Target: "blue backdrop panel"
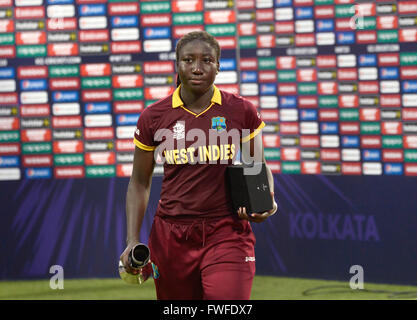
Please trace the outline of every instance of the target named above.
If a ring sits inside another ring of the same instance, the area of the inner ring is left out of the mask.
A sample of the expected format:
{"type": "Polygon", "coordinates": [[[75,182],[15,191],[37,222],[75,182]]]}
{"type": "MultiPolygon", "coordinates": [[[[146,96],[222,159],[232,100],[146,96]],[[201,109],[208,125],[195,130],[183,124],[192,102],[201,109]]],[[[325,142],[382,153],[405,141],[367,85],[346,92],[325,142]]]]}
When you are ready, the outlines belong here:
{"type": "MultiPolygon", "coordinates": [[[[0,228],[2,236],[1,262],[0,269],[1,278],[42,278],[49,275],[50,265],[62,265],[66,277],[108,277],[117,275],[118,257],[124,249],[126,234],[125,229],[125,201],[128,179],[105,179],[31,180],[14,183],[9,182],[0,184],[2,209],[0,228]]],[[[146,214],[141,240],[146,241],[152,220],[152,214],[146,214]]],[[[148,212],[154,212],[156,202],[151,201],[148,212]]],[[[154,198],[159,197],[159,189],[153,192],[154,198]]],[[[156,189],[160,188],[160,181],[156,178],[156,189]]]]}
{"type": "Polygon", "coordinates": [[[253,226],[257,237],[257,273],[287,276],[295,276],[347,280],[352,276],[349,272],[351,265],[361,265],[364,270],[365,281],[374,282],[417,284],[417,239],[416,235],[417,219],[417,189],[415,180],[402,177],[350,177],[294,175],[278,175],[276,179],[276,191],[280,206],[280,213],[262,224],[253,226]]]}
{"type": "MultiPolygon", "coordinates": [[[[257,238],[256,250],[257,274],[263,274],[349,280],[349,270],[351,265],[361,265],[364,269],[365,281],[391,283],[417,284],[417,237],[417,180],[405,177],[346,177],[311,175],[275,175],[276,193],[280,212],[261,224],[252,224],[257,238]]],[[[66,278],[85,277],[116,277],[118,258],[125,246],[125,199],[128,179],[111,178],[107,179],[30,180],[0,183],[0,200],[2,205],[0,217],[1,250],[0,279],[48,278],[50,265],[62,265],[66,278]]],[[[159,199],[162,177],[154,177],[150,202],[141,234],[141,241],[147,242],[153,216],[159,199]]]]}

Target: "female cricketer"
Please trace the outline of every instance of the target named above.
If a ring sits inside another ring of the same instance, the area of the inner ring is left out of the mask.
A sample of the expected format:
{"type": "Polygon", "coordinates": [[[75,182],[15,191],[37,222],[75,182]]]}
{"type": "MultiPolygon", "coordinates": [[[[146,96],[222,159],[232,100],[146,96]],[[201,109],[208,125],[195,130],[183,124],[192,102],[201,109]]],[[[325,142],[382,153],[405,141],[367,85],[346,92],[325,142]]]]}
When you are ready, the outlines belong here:
{"type": "MultiPolygon", "coordinates": [[[[247,213],[243,207],[234,213],[226,183],[226,167],[234,162],[240,150],[243,160],[259,155],[264,163],[262,139],[260,132],[264,125],[253,105],[241,97],[218,89],[213,83],[220,68],[220,47],[215,38],[205,31],[196,31],[186,35],[178,41],[176,48],[176,66],[180,83],[173,94],[147,107],[139,117],[134,137],[135,146],[133,168],[127,191],[126,203],[127,229],[127,246],[120,258],[128,273],[136,272],[128,266],[128,253],[139,241],[139,234],[149,197],[153,170],[157,153],[164,159],[164,174],[160,198],[153,222],[148,244],[151,252],[151,261],[158,266],[159,276],[155,281],[157,299],[173,299],[246,300],[250,298],[252,283],[255,273],[254,235],[249,222],[261,222],[276,212],[277,208],[272,191],[271,196],[273,210],[262,213],[247,213]]],[[[267,173],[270,190],[274,190],[273,176],[267,166],[267,173]]]]}

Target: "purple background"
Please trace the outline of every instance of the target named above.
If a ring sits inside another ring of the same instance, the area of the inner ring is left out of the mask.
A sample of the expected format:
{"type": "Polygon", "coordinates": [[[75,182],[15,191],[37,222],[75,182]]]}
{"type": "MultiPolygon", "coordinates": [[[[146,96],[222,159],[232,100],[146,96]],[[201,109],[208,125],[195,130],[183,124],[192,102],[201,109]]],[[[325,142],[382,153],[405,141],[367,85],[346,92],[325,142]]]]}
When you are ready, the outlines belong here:
{"type": "MultiPolygon", "coordinates": [[[[313,175],[283,175],[275,175],[276,197],[279,204],[279,212],[261,224],[252,224],[257,240],[256,248],[257,274],[283,276],[333,279],[350,281],[349,268],[353,265],[361,265],[364,269],[364,282],[400,283],[417,285],[417,179],[405,177],[372,176],[349,177],[313,175]]],[[[125,198],[128,180],[124,178],[101,178],[103,179],[29,180],[0,183],[1,212],[0,217],[0,279],[23,279],[50,278],[49,269],[52,265],[63,265],[66,278],[117,277],[118,258],[125,247],[125,198]]],[[[146,243],[160,192],[162,177],[154,177],[150,202],[141,233],[141,240],[146,243]]]]}

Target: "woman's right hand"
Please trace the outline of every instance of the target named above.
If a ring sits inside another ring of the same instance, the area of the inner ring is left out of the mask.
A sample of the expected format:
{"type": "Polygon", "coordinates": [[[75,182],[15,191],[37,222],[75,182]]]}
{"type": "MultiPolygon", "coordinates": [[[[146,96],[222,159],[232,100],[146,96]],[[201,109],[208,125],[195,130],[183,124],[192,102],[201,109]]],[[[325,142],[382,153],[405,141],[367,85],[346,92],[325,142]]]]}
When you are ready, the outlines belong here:
{"type": "Polygon", "coordinates": [[[120,258],[124,266],[127,273],[133,274],[135,275],[139,273],[139,270],[131,267],[129,261],[129,254],[133,247],[141,242],[137,241],[133,241],[128,244],[126,248],[121,255],[120,258]]]}

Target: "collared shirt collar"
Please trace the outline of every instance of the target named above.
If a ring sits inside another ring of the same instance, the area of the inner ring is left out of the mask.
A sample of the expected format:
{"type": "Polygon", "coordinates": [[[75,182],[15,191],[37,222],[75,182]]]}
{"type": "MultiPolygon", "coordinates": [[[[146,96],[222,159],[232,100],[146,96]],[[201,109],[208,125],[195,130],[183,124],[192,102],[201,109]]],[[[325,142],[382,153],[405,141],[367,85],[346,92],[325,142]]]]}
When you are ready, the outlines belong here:
{"type": "MultiPolygon", "coordinates": [[[[180,95],[180,91],[181,85],[177,87],[173,94],[172,99],[172,107],[175,108],[179,107],[184,106],[184,102],[181,99],[180,95]]],[[[214,85],[213,86],[214,90],[213,95],[211,99],[211,102],[220,105],[222,104],[221,98],[221,94],[219,89],[214,85]]]]}

